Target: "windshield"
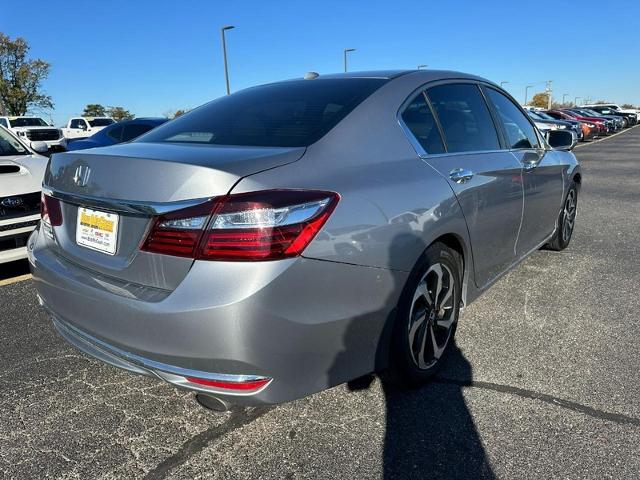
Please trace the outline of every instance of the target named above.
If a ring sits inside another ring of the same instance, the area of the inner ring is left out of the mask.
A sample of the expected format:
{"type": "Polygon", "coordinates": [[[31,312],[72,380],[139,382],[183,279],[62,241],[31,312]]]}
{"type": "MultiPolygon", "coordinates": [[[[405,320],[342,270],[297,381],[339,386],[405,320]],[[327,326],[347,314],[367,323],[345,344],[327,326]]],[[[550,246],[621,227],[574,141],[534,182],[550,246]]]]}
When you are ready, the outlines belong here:
{"type": "Polygon", "coordinates": [[[91,127],[102,127],[110,125],[116,122],[112,119],[110,118],[99,118],[97,119],[89,120],[89,123],[91,127]]]}
{"type": "Polygon", "coordinates": [[[542,119],[542,118],[538,113],[538,112],[531,110],[527,110],[527,112],[532,119],[537,120],[542,119]]]}
{"type": "Polygon", "coordinates": [[[551,116],[544,112],[538,111],[536,113],[540,118],[548,120],[555,120],[554,117],[551,116]]]}
{"type": "Polygon", "coordinates": [[[8,132],[2,128],[0,128],[0,156],[21,155],[27,154],[29,153],[25,147],[16,139],[8,132]]]}
{"type": "Polygon", "coordinates": [[[387,81],[383,79],[361,78],[290,81],[249,88],[229,96],[222,97],[153,130],[136,141],[143,142],[164,142],[221,145],[291,147],[308,146],[321,138],[359,104],[387,81]]]}
{"type": "Polygon", "coordinates": [[[42,126],[49,126],[45,121],[40,118],[34,117],[31,118],[27,117],[20,117],[22,118],[9,119],[11,127],[19,127],[42,126]]]}

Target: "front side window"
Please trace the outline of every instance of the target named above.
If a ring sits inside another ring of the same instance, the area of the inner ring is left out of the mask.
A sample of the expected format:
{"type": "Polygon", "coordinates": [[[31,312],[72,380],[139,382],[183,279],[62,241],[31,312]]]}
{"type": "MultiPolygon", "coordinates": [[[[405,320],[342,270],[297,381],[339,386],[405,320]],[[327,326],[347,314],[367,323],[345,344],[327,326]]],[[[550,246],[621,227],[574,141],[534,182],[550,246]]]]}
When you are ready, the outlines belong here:
{"type": "Polygon", "coordinates": [[[9,125],[7,119],[3,118],[0,118],[0,125],[6,127],[4,128],[9,128],[9,125]]]}
{"type": "Polygon", "coordinates": [[[477,86],[473,84],[447,84],[430,88],[427,92],[443,131],[448,152],[488,151],[500,149],[500,145],[497,132],[488,108],[477,86]]]}
{"type": "Polygon", "coordinates": [[[385,83],[387,79],[365,78],[349,78],[345,79],[319,79],[282,82],[250,88],[215,100],[153,130],[136,141],[143,142],[163,142],[220,145],[291,147],[309,146],[327,133],[358,105],[385,83]]]}
{"type": "Polygon", "coordinates": [[[539,144],[535,129],[531,123],[516,105],[507,97],[498,91],[491,88],[484,88],[489,100],[493,105],[502,124],[506,137],[510,149],[525,149],[538,148],[539,144]]]}
{"type": "Polygon", "coordinates": [[[437,126],[435,120],[422,92],[407,106],[401,116],[405,124],[426,152],[431,154],[442,153],[445,151],[443,143],[437,126]]]}

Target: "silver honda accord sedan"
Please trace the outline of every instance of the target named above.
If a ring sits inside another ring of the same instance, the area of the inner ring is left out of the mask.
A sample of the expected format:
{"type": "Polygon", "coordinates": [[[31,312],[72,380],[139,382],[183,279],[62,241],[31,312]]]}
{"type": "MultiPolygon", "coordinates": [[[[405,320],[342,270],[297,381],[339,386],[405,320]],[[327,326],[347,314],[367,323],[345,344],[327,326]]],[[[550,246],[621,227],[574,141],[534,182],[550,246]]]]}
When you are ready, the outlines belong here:
{"type": "Polygon", "coordinates": [[[561,250],[568,246],[574,226],[581,175],[570,133],[558,130],[543,136],[515,100],[493,83],[479,77],[451,71],[380,71],[314,76],[250,88],[213,101],[126,144],[52,155],[44,180],[41,224],[28,241],[29,258],[39,298],[59,333],[74,346],[99,359],[132,372],[154,376],[225,406],[286,402],[376,371],[391,371],[408,384],[420,384],[435,374],[451,345],[460,311],[506,272],[540,247],[561,250]]]}

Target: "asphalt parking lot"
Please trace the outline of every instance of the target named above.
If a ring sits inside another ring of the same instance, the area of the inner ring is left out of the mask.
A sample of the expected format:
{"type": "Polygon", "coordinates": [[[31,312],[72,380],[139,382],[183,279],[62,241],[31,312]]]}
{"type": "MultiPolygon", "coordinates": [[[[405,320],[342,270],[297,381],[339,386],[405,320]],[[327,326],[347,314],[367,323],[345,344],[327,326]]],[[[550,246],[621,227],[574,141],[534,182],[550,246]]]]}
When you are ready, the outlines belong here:
{"type": "MultiPolygon", "coordinates": [[[[640,478],[640,354],[638,350],[640,297],[640,127],[574,150],[584,167],[577,225],[571,246],[561,253],[540,250],[464,311],[457,335],[457,347],[435,382],[417,391],[399,392],[378,379],[353,389],[343,386],[282,406],[214,413],[197,406],[191,395],[150,379],[134,376],[93,360],[66,345],[54,332],[46,315],[39,309],[30,279],[0,284],[0,478],[452,478],[565,479],[640,478]]],[[[24,274],[22,263],[6,278],[24,274]]]]}

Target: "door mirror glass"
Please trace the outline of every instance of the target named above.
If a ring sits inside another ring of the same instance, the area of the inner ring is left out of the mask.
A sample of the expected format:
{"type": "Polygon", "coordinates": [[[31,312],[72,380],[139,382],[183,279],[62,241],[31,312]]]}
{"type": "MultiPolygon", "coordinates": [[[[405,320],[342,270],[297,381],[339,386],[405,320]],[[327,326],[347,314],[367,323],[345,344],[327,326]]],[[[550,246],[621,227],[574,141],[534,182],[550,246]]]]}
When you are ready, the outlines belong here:
{"type": "Polygon", "coordinates": [[[562,130],[551,130],[546,133],[547,141],[551,147],[558,150],[562,150],[569,151],[573,149],[577,143],[577,139],[574,133],[570,131],[562,130]]]}
{"type": "Polygon", "coordinates": [[[35,142],[31,142],[31,147],[35,152],[39,153],[44,154],[48,152],[48,146],[45,142],[41,141],[33,141],[35,142]]]}

